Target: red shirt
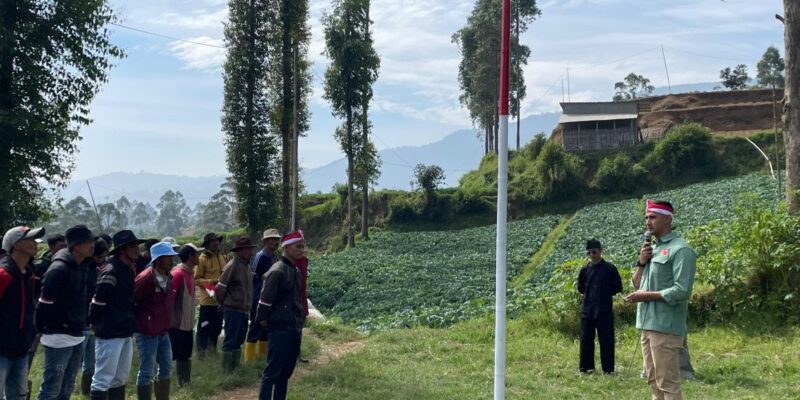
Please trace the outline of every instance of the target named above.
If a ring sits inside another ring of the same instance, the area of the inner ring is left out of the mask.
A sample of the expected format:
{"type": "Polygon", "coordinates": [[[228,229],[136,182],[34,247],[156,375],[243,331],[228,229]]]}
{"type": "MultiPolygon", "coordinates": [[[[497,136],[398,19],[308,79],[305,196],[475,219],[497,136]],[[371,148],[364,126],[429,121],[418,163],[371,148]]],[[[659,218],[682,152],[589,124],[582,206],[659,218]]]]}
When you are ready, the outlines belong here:
{"type": "Polygon", "coordinates": [[[159,336],[167,333],[171,327],[174,303],[177,291],[173,288],[171,275],[167,271],[165,290],[156,283],[156,273],[154,267],[148,267],[135,278],[134,289],[134,313],[137,324],[137,332],[150,336],[159,336]]]}

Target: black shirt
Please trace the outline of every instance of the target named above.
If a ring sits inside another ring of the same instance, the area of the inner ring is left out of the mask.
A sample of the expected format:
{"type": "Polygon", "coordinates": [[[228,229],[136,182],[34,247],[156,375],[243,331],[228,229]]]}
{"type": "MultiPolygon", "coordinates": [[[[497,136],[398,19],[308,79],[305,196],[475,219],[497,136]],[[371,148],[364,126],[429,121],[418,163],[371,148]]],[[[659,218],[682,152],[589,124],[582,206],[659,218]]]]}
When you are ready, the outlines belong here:
{"type": "Polygon", "coordinates": [[[612,316],[612,296],[622,291],[622,285],[621,278],[616,267],[612,264],[602,260],[594,266],[590,261],[580,270],[578,280],[578,291],[584,295],[581,316],[583,318],[598,318],[612,316]]]}

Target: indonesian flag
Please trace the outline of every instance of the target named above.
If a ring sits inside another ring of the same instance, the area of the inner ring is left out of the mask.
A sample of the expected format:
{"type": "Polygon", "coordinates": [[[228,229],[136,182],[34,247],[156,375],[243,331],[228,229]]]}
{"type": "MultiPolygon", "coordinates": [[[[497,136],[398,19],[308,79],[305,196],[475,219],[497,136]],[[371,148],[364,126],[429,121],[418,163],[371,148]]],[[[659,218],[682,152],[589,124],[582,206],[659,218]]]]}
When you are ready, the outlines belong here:
{"type": "Polygon", "coordinates": [[[646,213],[654,213],[667,216],[673,216],[674,211],[672,207],[666,204],[657,203],[652,200],[648,199],[646,202],[646,213]]]}

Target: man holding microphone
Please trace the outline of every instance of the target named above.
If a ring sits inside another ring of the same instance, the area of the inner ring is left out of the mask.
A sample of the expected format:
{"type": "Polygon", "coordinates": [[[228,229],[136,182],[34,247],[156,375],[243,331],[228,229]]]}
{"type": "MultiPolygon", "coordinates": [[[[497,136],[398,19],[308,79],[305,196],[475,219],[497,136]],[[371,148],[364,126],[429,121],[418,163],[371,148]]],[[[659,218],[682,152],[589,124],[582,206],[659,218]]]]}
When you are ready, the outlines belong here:
{"type": "Polygon", "coordinates": [[[651,390],[653,399],[674,400],[682,399],[679,355],[687,329],[688,302],[690,298],[696,270],[696,252],[672,230],[673,208],[670,202],[647,200],[646,209],[646,222],[647,230],[655,240],[654,246],[650,242],[649,234],[645,235],[646,240],[641,249],[635,272],[632,281],[636,291],[625,297],[626,302],[638,303],[636,328],[640,329],[645,371],[651,390]]]}

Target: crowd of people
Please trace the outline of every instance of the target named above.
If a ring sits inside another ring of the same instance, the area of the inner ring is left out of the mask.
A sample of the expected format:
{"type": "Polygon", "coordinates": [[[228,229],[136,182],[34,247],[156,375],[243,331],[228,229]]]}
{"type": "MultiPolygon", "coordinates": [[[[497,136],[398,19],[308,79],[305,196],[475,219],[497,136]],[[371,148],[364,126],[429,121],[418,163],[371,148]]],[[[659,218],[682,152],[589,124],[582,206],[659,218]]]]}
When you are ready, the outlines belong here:
{"type": "Polygon", "coordinates": [[[37,261],[38,244],[45,240],[45,229],[20,226],[8,230],[3,237],[0,253],[0,370],[0,396],[8,400],[30,399],[33,389],[28,372],[40,345],[43,358],[42,381],[38,391],[38,400],[69,400],[79,381],[82,394],[93,399],[124,400],[135,350],[139,360],[136,381],[137,399],[169,400],[174,365],[178,386],[191,385],[192,353],[202,360],[219,351],[222,372],[231,373],[243,362],[265,360],[258,399],[286,399],[289,380],[299,359],[303,325],[308,314],[306,287],[308,264],[302,230],[283,235],[275,228],[263,232],[262,247],[258,252],[249,237],[237,238],[227,252],[222,250],[223,237],[212,232],[205,234],[199,247],[192,243],[179,244],[172,238],[143,240],[129,230],[97,235],[81,224],[62,233],[46,236],[47,249],[37,261]]]}

